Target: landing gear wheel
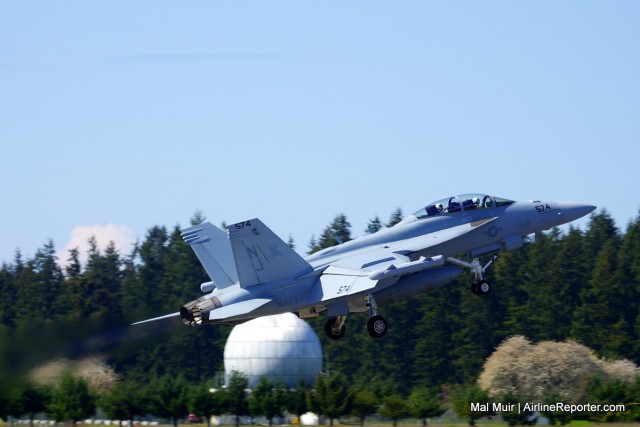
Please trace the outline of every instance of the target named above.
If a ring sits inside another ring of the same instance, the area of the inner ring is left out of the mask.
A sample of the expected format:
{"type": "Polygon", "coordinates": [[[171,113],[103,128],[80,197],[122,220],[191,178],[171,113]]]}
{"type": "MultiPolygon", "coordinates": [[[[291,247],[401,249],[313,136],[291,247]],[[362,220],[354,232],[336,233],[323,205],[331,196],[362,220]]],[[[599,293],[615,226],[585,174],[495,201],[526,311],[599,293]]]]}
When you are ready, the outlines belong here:
{"type": "Polygon", "coordinates": [[[340,320],[337,318],[331,318],[326,321],[324,328],[326,335],[331,339],[338,340],[345,336],[346,329],[344,323],[340,326],[340,320]]]}
{"type": "Polygon", "coordinates": [[[376,338],[382,337],[386,334],[387,330],[387,324],[386,320],[381,316],[377,315],[372,317],[368,320],[367,329],[370,335],[376,338]]]}
{"type": "Polygon", "coordinates": [[[472,284],[471,288],[472,292],[476,295],[482,296],[487,294],[489,293],[491,289],[491,285],[486,281],[483,280],[472,284]]]}

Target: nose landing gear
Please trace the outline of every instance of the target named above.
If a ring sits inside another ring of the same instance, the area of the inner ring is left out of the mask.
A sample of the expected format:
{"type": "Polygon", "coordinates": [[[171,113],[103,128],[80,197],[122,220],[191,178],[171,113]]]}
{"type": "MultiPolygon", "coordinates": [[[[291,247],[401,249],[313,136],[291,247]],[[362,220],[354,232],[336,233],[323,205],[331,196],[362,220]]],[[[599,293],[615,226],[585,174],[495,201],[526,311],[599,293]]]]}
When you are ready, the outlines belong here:
{"type": "Polygon", "coordinates": [[[473,294],[481,296],[489,293],[491,289],[491,285],[483,279],[483,274],[489,267],[497,257],[495,254],[492,259],[486,264],[483,267],[478,257],[473,258],[472,262],[470,263],[452,257],[448,257],[447,260],[452,263],[465,268],[469,268],[474,276],[473,282],[471,286],[471,290],[473,294]]]}
{"type": "Polygon", "coordinates": [[[489,293],[491,289],[491,285],[486,281],[482,280],[478,282],[474,281],[471,286],[471,290],[473,294],[481,296],[489,293]]]}

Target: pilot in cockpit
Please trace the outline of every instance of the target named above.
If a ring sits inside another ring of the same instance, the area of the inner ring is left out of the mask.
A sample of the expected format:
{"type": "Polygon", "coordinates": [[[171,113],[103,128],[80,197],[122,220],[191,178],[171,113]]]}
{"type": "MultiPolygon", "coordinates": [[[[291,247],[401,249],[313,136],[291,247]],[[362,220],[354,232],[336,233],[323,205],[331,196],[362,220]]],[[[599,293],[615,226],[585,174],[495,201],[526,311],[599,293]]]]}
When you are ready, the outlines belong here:
{"type": "Polygon", "coordinates": [[[466,210],[470,210],[478,208],[480,202],[478,197],[473,197],[473,198],[465,200],[463,203],[463,208],[466,210]]]}
{"type": "Polygon", "coordinates": [[[427,216],[434,216],[442,214],[444,211],[443,205],[441,203],[437,203],[435,204],[426,206],[426,210],[427,216]]]}

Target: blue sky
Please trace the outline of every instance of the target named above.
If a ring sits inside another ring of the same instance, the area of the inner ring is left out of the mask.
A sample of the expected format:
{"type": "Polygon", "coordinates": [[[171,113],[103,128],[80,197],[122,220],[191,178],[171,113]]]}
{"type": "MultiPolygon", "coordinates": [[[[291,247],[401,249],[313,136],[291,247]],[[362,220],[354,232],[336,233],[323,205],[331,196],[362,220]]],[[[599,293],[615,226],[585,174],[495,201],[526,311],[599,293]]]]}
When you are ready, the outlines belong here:
{"type": "Polygon", "coordinates": [[[345,212],[358,236],[375,214],[386,220],[397,206],[409,214],[426,203],[453,194],[481,192],[514,199],[574,200],[606,207],[622,228],[639,213],[640,201],[638,164],[640,157],[640,3],[582,1],[548,2],[431,2],[335,1],[315,2],[113,1],[0,2],[0,262],[12,260],[16,247],[29,257],[51,237],[60,251],[95,233],[103,240],[116,239],[126,254],[130,240],[142,237],[151,225],[186,225],[197,208],[214,224],[259,217],[285,240],[292,234],[300,251],[305,251],[312,234],[320,232],[337,213],[345,212]]]}

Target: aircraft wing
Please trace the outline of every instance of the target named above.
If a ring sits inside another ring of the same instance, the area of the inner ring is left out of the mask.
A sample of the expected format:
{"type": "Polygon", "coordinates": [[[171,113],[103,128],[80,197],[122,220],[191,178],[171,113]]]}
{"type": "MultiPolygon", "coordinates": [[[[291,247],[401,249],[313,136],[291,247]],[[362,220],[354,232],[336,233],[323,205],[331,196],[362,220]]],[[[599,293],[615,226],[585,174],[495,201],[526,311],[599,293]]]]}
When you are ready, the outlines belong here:
{"type": "Polygon", "coordinates": [[[373,292],[383,289],[396,283],[400,277],[427,269],[443,265],[446,258],[442,255],[424,257],[411,261],[407,254],[423,250],[459,238],[496,219],[488,218],[482,220],[464,224],[416,238],[399,241],[386,247],[362,252],[358,255],[338,260],[325,269],[319,281],[313,289],[309,301],[325,302],[329,300],[338,300],[344,297],[373,292]]]}
{"type": "Polygon", "coordinates": [[[325,302],[331,300],[354,296],[354,295],[374,292],[395,284],[401,276],[444,264],[443,257],[422,259],[412,262],[407,256],[392,252],[385,248],[367,251],[357,256],[337,261],[324,270],[319,280],[313,288],[309,298],[309,302],[325,302]]]}

